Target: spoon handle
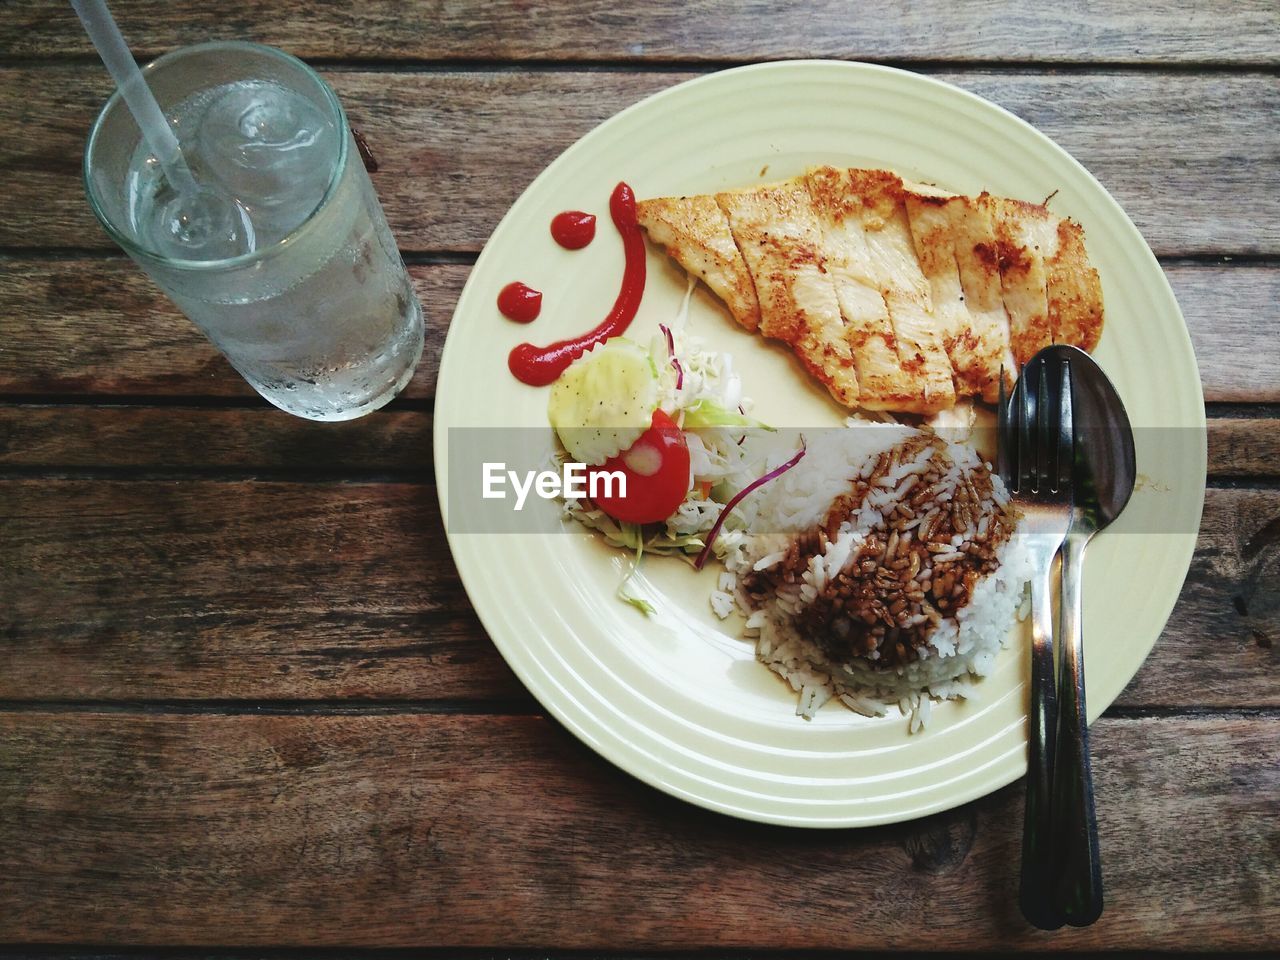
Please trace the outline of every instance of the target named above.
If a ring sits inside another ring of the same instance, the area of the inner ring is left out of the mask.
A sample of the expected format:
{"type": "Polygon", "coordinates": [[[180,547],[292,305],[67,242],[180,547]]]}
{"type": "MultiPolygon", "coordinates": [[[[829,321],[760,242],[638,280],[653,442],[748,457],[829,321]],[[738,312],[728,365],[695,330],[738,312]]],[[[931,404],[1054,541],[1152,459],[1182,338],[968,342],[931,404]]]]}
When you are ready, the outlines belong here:
{"type": "Polygon", "coordinates": [[[1103,908],[1103,891],[1090,758],[1085,693],[1084,662],[1081,613],[1081,588],[1083,560],[1092,529],[1069,531],[1062,548],[1059,640],[1061,644],[1062,672],[1059,693],[1059,717],[1052,783],[1052,820],[1057,843],[1055,901],[1068,925],[1087,926],[1098,920],[1103,908]]]}
{"type": "Polygon", "coordinates": [[[1032,652],[1027,773],[1019,898],[1020,908],[1026,920],[1042,930],[1054,930],[1062,927],[1063,919],[1055,907],[1051,776],[1053,768],[1057,719],[1053,633],[1051,575],[1056,542],[1032,543],[1035,573],[1031,577],[1032,652]]]}

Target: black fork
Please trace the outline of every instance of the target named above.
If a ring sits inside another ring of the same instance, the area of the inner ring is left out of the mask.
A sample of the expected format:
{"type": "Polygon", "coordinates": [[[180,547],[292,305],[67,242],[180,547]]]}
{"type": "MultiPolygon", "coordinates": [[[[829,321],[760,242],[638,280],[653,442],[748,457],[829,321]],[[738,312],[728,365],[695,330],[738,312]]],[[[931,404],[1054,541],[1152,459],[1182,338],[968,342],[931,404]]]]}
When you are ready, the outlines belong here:
{"type": "Polygon", "coordinates": [[[1035,926],[1052,931],[1062,926],[1065,919],[1055,905],[1053,840],[1051,820],[1052,776],[1057,729],[1057,702],[1051,582],[1053,565],[1071,522],[1073,501],[1071,488],[1073,435],[1069,368],[1052,369],[1037,355],[1023,369],[1011,397],[1006,397],[1003,376],[1000,385],[997,438],[997,467],[1021,516],[1019,530],[1032,560],[1032,644],[1028,768],[1019,900],[1023,915],[1035,926]]]}

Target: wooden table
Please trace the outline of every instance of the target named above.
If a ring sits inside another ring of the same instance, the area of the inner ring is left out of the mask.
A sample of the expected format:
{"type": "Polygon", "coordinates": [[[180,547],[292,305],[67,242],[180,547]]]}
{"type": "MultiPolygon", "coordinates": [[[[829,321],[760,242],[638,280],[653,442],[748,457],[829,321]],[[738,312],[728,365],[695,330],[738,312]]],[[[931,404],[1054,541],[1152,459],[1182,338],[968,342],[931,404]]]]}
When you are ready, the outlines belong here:
{"type": "Polygon", "coordinates": [[[609,0],[533,3],[117,2],[117,15],[141,58],[212,37],[273,42],[321,67],[380,161],[374,180],[428,312],[428,351],[409,390],[387,410],[346,425],[298,421],[263,403],[95,225],[78,179],[83,138],[110,85],[64,2],[36,0],[0,6],[0,663],[0,943],[167,947],[440,947],[741,952],[738,948],[1263,950],[1280,942],[1280,688],[1277,684],[1280,551],[1280,8],[1271,0],[1029,5],[1011,0],[877,5],[874,10],[826,0],[787,9],[709,0],[635,10],[609,0]],[[639,97],[727,64],[809,55],[902,64],[978,92],[1029,120],[1081,159],[1121,201],[1159,256],[1184,309],[1201,367],[1209,418],[1209,484],[1198,550],[1182,597],[1155,652],[1095,730],[1096,775],[1109,901],[1097,926],[1047,935],[1026,927],[1015,906],[1022,784],[921,822],[880,829],[814,833],[742,823],[674,801],[609,766],[545,716],[504,665],[467,602],[445,544],[431,472],[432,400],[440,349],[457,293],[490,229],[536,173],[574,139],[639,97]]]}

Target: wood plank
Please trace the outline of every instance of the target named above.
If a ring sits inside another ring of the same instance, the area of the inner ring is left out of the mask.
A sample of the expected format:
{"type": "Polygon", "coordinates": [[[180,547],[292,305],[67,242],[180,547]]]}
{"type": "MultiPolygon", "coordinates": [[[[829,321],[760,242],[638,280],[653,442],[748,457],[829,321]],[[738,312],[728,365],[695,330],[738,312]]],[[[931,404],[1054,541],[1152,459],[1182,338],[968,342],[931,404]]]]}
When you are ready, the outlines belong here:
{"type": "MultiPolygon", "coordinates": [[[[1270,137],[1280,105],[1280,87],[1269,74],[973,72],[946,71],[936,75],[996,101],[1042,129],[1090,168],[1121,202],[1158,253],[1280,253],[1280,194],[1271,189],[1280,162],[1270,137]]],[[[477,251],[513,200],[545,165],[583,134],[626,105],[690,77],[690,73],[435,71],[423,73],[327,72],[380,162],[374,180],[400,244],[407,250],[477,251]]],[[[0,68],[0,172],[8,175],[10,189],[0,196],[0,246],[110,246],[88,210],[80,180],[81,150],[93,116],[110,86],[96,63],[0,68]]]]}
{"type": "Polygon", "coordinates": [[[1139,671],[1117,700],[1121,706],[1140,707],[1151,705],[1212,706],[1228,709],[1247,704],[1280,707],[1280,583],[1280,492],[1227,489],[1209,489],[1206,498],[1198,542],[1183,590],[1162,636],[1139,671]]]}
{"type": "MultiPolygon", "coordinates": [[[[65,261],[0,260],[0,393],[37,394],[118,394],[142,396],[253,397],[254,391],[200,332],[129,259],[76,259],[65,261]]],[[[402,397],[432,398],[446,330],[470,267],[463,265],[411,266],[409,270],[426,318],[426,342],[420,364],[402,397]]]]}
{"type": "Polygon", "coordinates": [[[955,949],[1261,950],[1271,947],[1280,917],[1280,891],[1273,881],[1280,808],[1280,778],[1273,758],[1280,725],[1276,717],[1101,720],[1094,733],[1095,778],[1108,906],[1096,926],[1048,934],[1030,929],[1018,916],[1016,889],[1022,790],[1017,784],[955,811],[896,827],[815,833],[749,824],[689,807],[621,774],[543,718],[456,716],[214,716],[20,713],[0,715],[0,835],[8,882],[0,885],[0,941],[189,945],[403,946],[420,945],[652,950],[689,948],[918,949],[926,940],[955,949]],[[929,937],[903,917],[928,917],[929,937]]]}
{"type": "MultiPolygon", "coordinates": [[[[401,59],[613,60],[641,64],[652,60],[729,61],[819,56],[852,59],[1019,61],[1277,63],[1277,50],[1269,41],[1280,28],[1276,8],[1265,0],[1188,6],[1169,0],[1155,0],[1139,7],[1118,0],[1066,3],[1033,10],[1015,0],[991,0],[959,6],[940,0],[886,6],[873,17],[851,17],[840,0],[783,3],[747,10],[729,0],[692,0],[675,8],[657,4],[620,7],[609,0],[549,0],[533,10],[516,0],[499,0],[461,5],[373,0],[354,6],[250,0],[225,11],[189,0],[173,3],[137,1],[119,4],[117,16],[135,51],[147,57],[180,45],[216,39],[254,40],[281,46],[302,57],[401,59]]],[[[58,57],[93,53],[73,15],[56,0],[0,6],[0,57],[58,57]]]]}
{"type": "MultiPolygon", "coordinates": [[[[503,699],[524,696],[473,615],[446,548],[433,487],[384,483],[175,482],[26,479],[0,481],[0,638],[0,700],[67,699],[233,699],[442,698],[503,699]]],[[[1184,595],[1150,658],[1121,699],[1126,706],[1280,707],[1277,654],[1280,594],[1274,587],[1280,566],[1280,491],[1209,490],[1200,543],[1184,595]]]]}
{"type": "Polygon", "coordinates": [[[331,476],[344,473],[434,476],[431,412],[382,409],[360,419],[341,423],[321,423],[304,420],[274,408],[234,409],[70,405],[42,406],[0,406],[0,465],[28,468],[134,468],[154,472],[181,470],[287,471],[331,476]]]}
{"type": "Polygon", "coordinates": [[[26,481],[0,485],[0,678],[0,698],[244,699],[525,697],[523,692],[485,635],[466,597],[445,543],[435,488],[420,485],[26,481]]]}
{"type": "MultiPolygon", "coordinates": [[[[140,396],[253,396],[252,390],[192,325],[156,289],[129,260],[78,257],[68,260],[0,259],[0,393],[31,395],[54,394],[122,394],[140,396]]],[[[1280,364],[1257,344],[1280,340],[1280,269],[1272,265],[1182,263],[1165,266],[1193,338],[1207,401],[1280,402],[1280,364]]],[[[433,397],[440,353],[456,300],[470,267],[452,264],[409,267],[427,316],[427,343],[423,360],[404,396],[433,397]]]]}
{"type": "Polygon", "coordinates": [[[1259,418],[1211,420],[1208,438],[1209,474],[1227,477],[1273,477],[1280,473],[1280,421],[1259,418]]]}
{"type": "MultiPolygon", "coordinates": [[[[387,408],[362,419],[343,423],[317,423],[297,418],[271,407],[249,409],[21,404],[0,406],[0,466],[34,469],[119,468],[155,472],[181,470],[286,471],[327,475],[341,473],[433,476],[431,412],[387,408]]],[[[1280,420],[1263,417],[1208,420],[1209,477],[1280,479],[1280,420]]]]}
{"type": "Polygon", "coordinates": [[[1165,268],[1188,325],[1207,401],[1262,402],[1280,400],[1280,367],[1269,345],[1275,343],[1280,326],[1280,270],[1270,265],[1215,266],[1179,264],[1165,268]],[[1234,304],[1227,302],[1234,292],[1244,295],[1245,300],[1234,304]]]}

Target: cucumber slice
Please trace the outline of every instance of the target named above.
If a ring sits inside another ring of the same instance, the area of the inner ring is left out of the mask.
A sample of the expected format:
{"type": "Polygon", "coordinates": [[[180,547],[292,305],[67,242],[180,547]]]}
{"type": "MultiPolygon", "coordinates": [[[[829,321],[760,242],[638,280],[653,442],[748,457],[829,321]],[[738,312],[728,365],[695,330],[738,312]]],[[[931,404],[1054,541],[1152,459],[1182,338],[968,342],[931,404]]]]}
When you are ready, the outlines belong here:
{"type": "Polygon", "coordinates": [[[627,449],[649,428],[661,394],[658,372],[648,352],[638,344],[625,338],[615,337],[589,350],[576,360],[552,385],[548,407],[548,418],[573,460],[596,466],[627,449]]]}

